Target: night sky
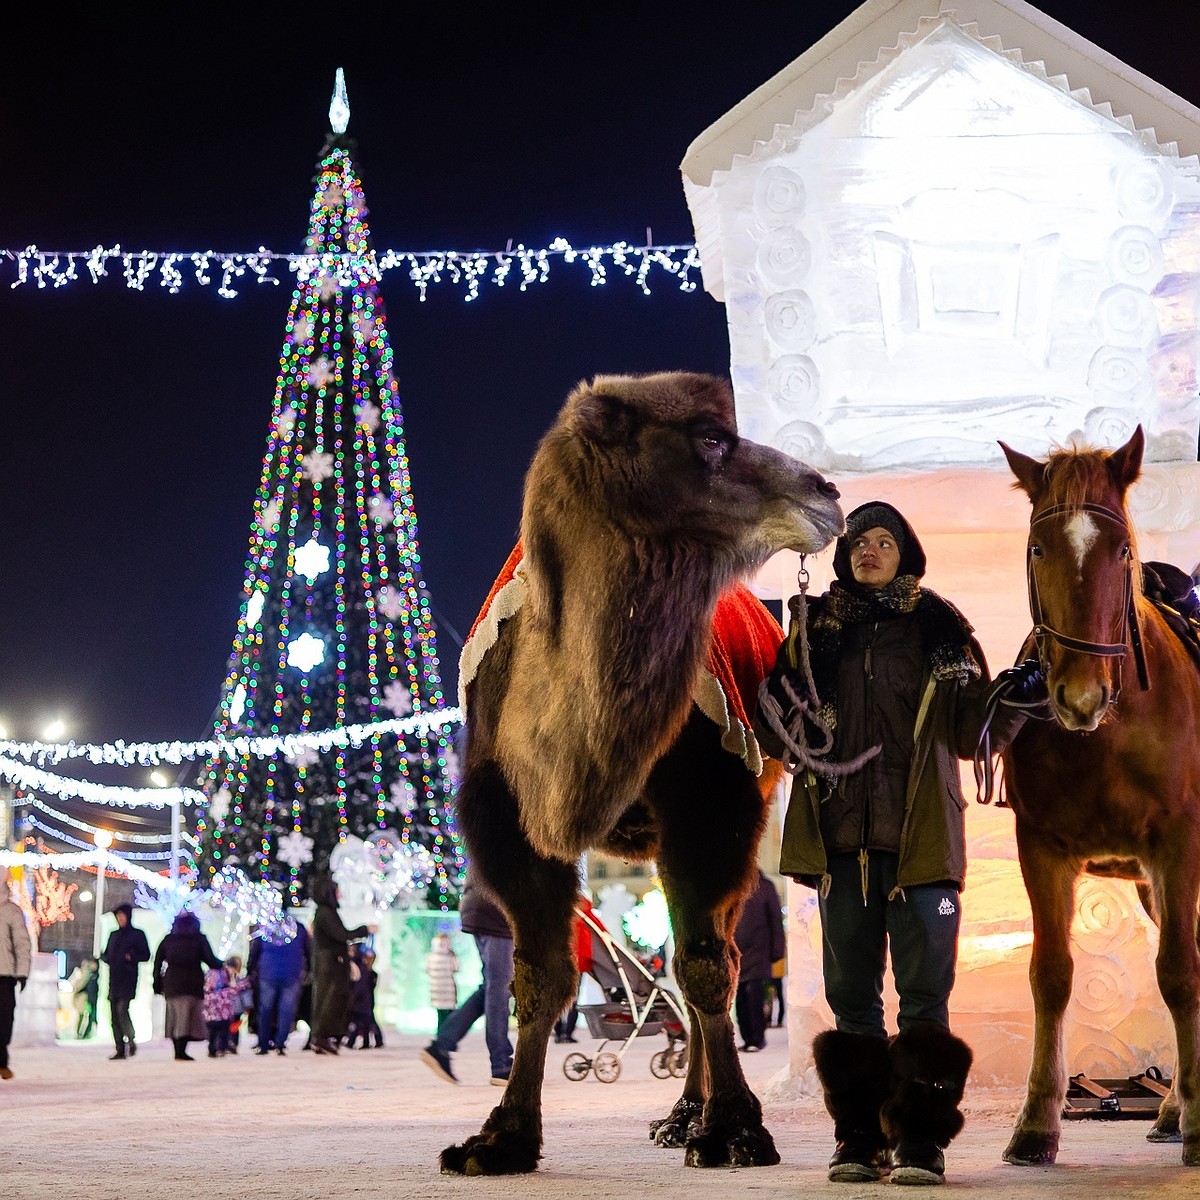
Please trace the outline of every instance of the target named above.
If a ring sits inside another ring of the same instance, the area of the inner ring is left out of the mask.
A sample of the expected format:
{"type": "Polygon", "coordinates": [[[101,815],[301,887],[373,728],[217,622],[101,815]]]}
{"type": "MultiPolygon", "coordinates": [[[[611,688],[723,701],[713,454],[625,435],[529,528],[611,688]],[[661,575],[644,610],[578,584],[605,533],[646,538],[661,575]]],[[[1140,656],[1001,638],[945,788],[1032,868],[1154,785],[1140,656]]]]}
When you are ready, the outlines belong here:
{"type": "MultiPolygon", "coordinates": [[[[692,139],[851,12],[852,0],[793,0],[789,3],[600,5],[584,16],[533,5],[244,6],[225,20],[172,7],[170,29],[123,17],[108,5],[63,27],[27,11],[22,39],[9,36],[0,83],[0,121],[8,167],[0,216],[0,248],[84,249],[119,242],[125,249],[300,251],[336,68],[344,67],[375,249],[502,248],[508,240],[543,246],[560,233],[577,245],[625,241],[690,242],[694,237],[677,167],[692,139]]],[[[0,720],[15,738],[32,738],[57,714],[77,741],[196,739],[207,735],[236,624],[246,546],[292,286],[243,285],[233,301],[189,282],[174,298],[154,283],[138,294],[118,277],[54,290],[12,289],[13,265],[0,263],[0,417],[5,467],[0,492],[0,720]]],[[[388,272],[382,286],[403,406],[426,580],[439,625],[444,675],[453,698],[458,647],[518,529],[521,478],[536,443],[574,382],[596,373],[683,368],[727,372],[728,343],[722,306],[659,275],[648,299],[624,279],[593,289],[583,268],[553,267],[556,282],[526,293],[489,286],[469,305],[455,287],[433,287],[425,304],[401,271],[388,272]]],[[[1192,103],[1200,104],[1200,5],[1188,0],[1046,0],[1043,9],[1192,103]]]]}

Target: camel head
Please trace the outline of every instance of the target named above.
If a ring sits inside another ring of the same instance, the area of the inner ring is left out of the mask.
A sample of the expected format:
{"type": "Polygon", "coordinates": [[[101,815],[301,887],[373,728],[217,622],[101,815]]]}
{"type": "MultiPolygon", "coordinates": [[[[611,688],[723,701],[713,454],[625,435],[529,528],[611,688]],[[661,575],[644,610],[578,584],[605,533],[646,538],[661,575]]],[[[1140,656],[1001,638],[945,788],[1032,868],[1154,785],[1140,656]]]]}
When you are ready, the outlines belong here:
{"type": "Polygon", "coordinates": [[[714,376],[679,372],[639,376],[599,376],[576,387],[538,451],[526,482],[525,546],[535,560],[540,551],[535,534],[550,511],[576,523],[565,536],[590,538],[593,550],[614,539],[641,547],[658,546],[667,560],[687,556],[705,561],[719,586],[755,570],[779,548],[811,553],[824,548],[845,526],[836,487],[811,468],[781,452],[738,437],[730,385],[714,376]]]}

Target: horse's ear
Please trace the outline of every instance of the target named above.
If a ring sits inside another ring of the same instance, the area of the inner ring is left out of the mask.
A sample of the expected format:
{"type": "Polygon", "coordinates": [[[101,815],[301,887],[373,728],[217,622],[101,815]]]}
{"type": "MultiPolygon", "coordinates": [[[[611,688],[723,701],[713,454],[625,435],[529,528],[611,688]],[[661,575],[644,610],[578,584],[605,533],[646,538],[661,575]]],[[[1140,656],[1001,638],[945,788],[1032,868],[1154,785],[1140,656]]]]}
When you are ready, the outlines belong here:
{"type": "Polygon", "coordinates": [[[1139,424],[1127,443],[1109,455],[1108,464],[1114,480],[1123,492],[1139,477],[1144,453],[1145,439],[1142,425],[1139,424]]]}
{"type": "Polygon", "coordinates": [[[998,443],[1005,455],[1009,465],[1021,487],[1032,501],[1036,501],[1044,485],[1045,475],[1045,463],[1025,455],[1013,449],[1000,440],[998,443]]]}

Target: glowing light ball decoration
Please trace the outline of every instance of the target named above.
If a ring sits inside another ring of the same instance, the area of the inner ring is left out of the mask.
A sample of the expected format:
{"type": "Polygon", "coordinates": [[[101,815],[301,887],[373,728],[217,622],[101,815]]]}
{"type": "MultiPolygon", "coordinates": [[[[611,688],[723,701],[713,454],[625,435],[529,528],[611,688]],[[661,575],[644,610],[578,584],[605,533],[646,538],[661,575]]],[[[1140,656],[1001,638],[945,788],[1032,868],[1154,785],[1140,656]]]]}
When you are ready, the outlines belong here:
{"type": "MultiPolygon", "coordinates": [[[[363,190],[344,131],[349,106],[340,76],[329,135],[319,163],[306,244],[312,268],[299,273],[289,312],[271,421],[251,527],[242,606],[214,732],[241,736],[294,734],[376,722],[400,715],[433,713],[445,707],[435,633],[421,571],[421,557],[394,364],[372,251],[363,190]]],[[[397,857],[429,862],[409,880],[424,879],[429,903],[445,909],[454,904],[464,864],[448,806],[455,785],[448,764],[453,750],[447,726],[438,731],[377,736],[304,757],[213,756],[200,781],[207,796],[229,798],[210,805],[197,823],[201,885],[228,867],[282,886],[293,903],[305,896],[312,872],[327,869],[332,853],[352,839],[364,844],[386,827],[396,829],[397,857]]]]}
{"type": "MultiPolygon", "coordinates": [[[[1200,294],[1200,128],[1194,110],[1047,17],[1011,0],[902,0],[864,7],[694,141],[682,166],[707,288],[727,305],[739,430],[829,471],[847,509],[877,497],[897,505],[919,533],[930,563],[925,583],[960,606],[975,627],[994,670],[1012,663],[1030,627],[1024,571],[1029,508],[999,456],[998,438],[1038,457],[1075,436],[1113,448],[1142,423],[1148,436],[1146,466],[1130,497],[1142,557],[1193,566],[1200,558],[1197,371],[1200,294]]],[[[1029,1068],[1032,1005],[1027,984],[1032,922],[1016,858],[1011,812],[968,805],[968,866],[952,1024],[975,1050],[974,1080],[1021,1085],[1029,1068]]],[[[1127,884],[1092,880],[1077,893],[1075,993],[1065,1019],[1068,1068],[1105,1078],[1171,1060],[1171,1035],[1154,982],[1155,933],[1127,884]]],[[[789,886],[789,1024],[792,1079],[812,1085],[811,1038],[832,1019],[811,973],[820,967],[820,930],[811,891],[789,886]]],[[[796,557],[780,554],[758,578],[759,594],[786,597],[795,591],[796,557]]],[[[814,591],[832,579],[830,553],[808,560],[814,591]]],[[[963,793],[976,794],[968,766],[963,793]]],[[[884,997],[894,1027],[895,995],[884,997]]]]}

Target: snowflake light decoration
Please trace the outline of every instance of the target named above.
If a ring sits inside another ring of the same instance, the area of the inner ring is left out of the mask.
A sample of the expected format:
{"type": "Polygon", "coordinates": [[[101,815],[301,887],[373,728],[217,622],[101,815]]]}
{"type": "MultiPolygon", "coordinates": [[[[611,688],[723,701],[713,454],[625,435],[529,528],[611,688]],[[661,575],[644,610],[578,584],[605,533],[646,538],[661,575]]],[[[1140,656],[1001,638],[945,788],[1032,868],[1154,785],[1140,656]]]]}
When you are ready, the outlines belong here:
{"type": "Polygon", "coordinates": [[[407,778],[401,776],[396,779],[389,789],[389,796],[394,809],[405,816],[411,815],[417,809],[419,801],[415,787],[407,778]]]}
{"type": "Polygon", "coordinates": [[[299,868],[304,864],[312,861],[313,838],[303,834],[297,829],[278,839],[276,857],[283,862],[294,868],[299,868]]]}
{"type": "Polygon", "coordinates": [[[328,358],[320,355],[310,366],[308,374],[309,382],[315,387],[325,387],[336,379],[336,373],[328,358]]]}
{"type": "Polygon", "coordinates": [[[374,495],[368,503],[368,510],[372,519],[381,526],[387,526],[393,523],[394,517],[394,506],[391,500],[381,495],[374,495]]]}
{"type": "Polygon", "coordinates": [[[376,603],[378,611],[389,620],[393,622],[399,618],[405,609],[403,601],[395,589],[386,588],[379,591],[376,603]]]}
{"type": "Polygon", "coordinates": [[[326,274],[321,277],[319,288],[321,297],[325,300],[332,300],[341,292],[340,283],[335,275],[326,274]]]}
{"type": "Polygon", "coordinates": [[[252,593],[247,603],[245,618],[247,629],[255,627],[261,618],[265,606],[266,592],[261,588],[256,588],[252,593]]]}
{"type": "Polygon", "coordinates": [[[294,560],[297,571],[311,584],[330,567],[330,549],[317,541],[315,537],[310,537],[309,541],[295,551],[294,560]]]}
{"type": "Polygon", "coordinates": [[[301,746],[288,756],[291,762],[298,768],[306,769],[316,764],[320,757],[319,753],[313,746],[301,746]]]}
{"type": "Polygon", "coordinates": [[[292,330],[292,334],[294,342],[301,343],[306,342],[310,339],[313,329],[313,322],[306,316],[302,316],[295,321],[292,330]]]}
{"type": "Polygon", "coordinates": [[[312,451],[303,456],[301,460],[302,471],[306,478],[315,483],[322,482],[333,474],[334,468],[334,457],[331,453],[320,451],[312,451]]]}
{"type": "Polygon", "coordinates": [[[282,507],[279,499],[272,499],[260,512],[260,526],[264,532],[274,535],[278,530],[282,514],[282,507]]]}
{"type": "Polygon", "coordinates": [[[307,672],[322,662],[325,656],[325,640],[306,632],[288,643],[286,654],[286,664],[307,672]]]}
{"type": "Polygon", "coordinates": [[[297,422],[298,418],[297,410],[290,405],[283,409],[280,415],[278,423],[278,429],[281,437],[285,439],[289,437],[297,422]]]}
{"type": "Polygon", "coordinates": [[[451,748],[446,750],[444,757],[446,774],[453,780],[457,781],[460,777],[461,773],[461,765],[458,753],[455,749],[451,748]]]}
{"type": "Polygon", "coordinates": [[[222,787],[212,796],[209,806],[209,814],[212,820],[218,823],[224,821],[228,815],[233,797],[228,788],[222,787]]]}
{"type": "Polygon", "coordinates": [[[373,316],[364,312],[359,315],[355,320],[355,327],[361,338],[365,341],[369,341],[374,337],[376,329],[376,322],[373,316]]]}
{"type": "Polygon", "coordinates": [[[398,679],[388,684],[383,690],[383,704],[397,717],[403,717],[409,715],[413,709],[411,693],[407,685],[398,679]]]}
{"type": "Polygon", "coordinates": [[[378,428],[381,417],[381,409],[369,401],[363,401],[355,406],[355,415],[358,423],[372,433],[378,428]]]}

